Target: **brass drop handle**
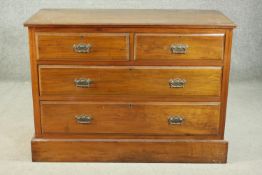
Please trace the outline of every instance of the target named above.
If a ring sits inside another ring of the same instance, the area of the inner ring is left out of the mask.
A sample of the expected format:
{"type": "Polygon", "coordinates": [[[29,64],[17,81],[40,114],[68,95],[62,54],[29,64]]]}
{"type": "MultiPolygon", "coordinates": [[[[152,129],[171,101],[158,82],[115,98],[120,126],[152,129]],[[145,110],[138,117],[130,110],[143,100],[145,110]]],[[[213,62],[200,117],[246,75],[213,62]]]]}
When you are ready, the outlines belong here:
{"type": "Polygon", "coordinates": [[[92,45],[90,44],[86,44],[81,43],[77,44],[74,44],[73,47],[74,52],[79,53],[90,53],[91,51],[92,45]]]}
{"type": "Polygon", "coordinates": [[[77,123],[82,124],[90,124],[92,120],[93,120],[91,116],[86,115],[82,114],[83,115],[79,115],[75,116],[75,118],[77,122],[77,123]]]}
{"type": "Polygon", "coordinates": [[[180,125],[184,122],[184,118],[181,116],[169,116],[168,119],[168,124],[173,125],[180,125]]]}
{"type": "Polygon", "coordinates": [[[92,80],[88,78],[89,79],[83,78],[79,78],[81,79],[75,79],[74,82],[76,87],[87,88],[89,88],[93,82],[92,80]]]}
{"type": "Polygon", "coordinates": [[[186,54],[188,47],[188,45],[184,44],[172,44],[170,47],[170,49],[172,54],[186,54]]]}
{"type": "Polygon", "coordinates": [[[170,88],[184,88],[186,83],[186,80],[184,79],[177,78],[175,79],[171,79],[169,80],[169,84],[170,88]]]}

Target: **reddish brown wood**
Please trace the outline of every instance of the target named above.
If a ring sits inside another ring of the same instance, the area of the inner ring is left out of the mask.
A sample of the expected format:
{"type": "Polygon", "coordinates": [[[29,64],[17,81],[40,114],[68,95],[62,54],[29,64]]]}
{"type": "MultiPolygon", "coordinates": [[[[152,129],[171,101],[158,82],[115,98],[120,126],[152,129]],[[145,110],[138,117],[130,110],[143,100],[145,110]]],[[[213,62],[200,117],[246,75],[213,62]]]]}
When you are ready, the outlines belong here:
{"type": "Polygon", "coordinates": [[[169,33],[161,34],[149,33],[143,34],[139,33],[135,35],[135,60],[159,60],[157,61],[184,60],[190,59],[204,60],[209,59],[219,60],[223,59],[224,38],[224,34],[173,34],[169,33]],[[182,45],[186,45],[187,47],[185,54],[177,54],[171,52],[171,46],[177,44],[182,45]]]}
{"type": "Polygon", "coordinates": [[[135,39],[135,35],[133,32],[129,34],[130,38],[129,36],[129,44],[130,42],[129,46],[130,48],[129,49],[130,53],[129,51],[130,58],[130,62],[127,64],[132,65],[133,64],[134,65],[135,64],[134,57],[134,39],[135,41],[134,37],[135,39]]]}
{"type": "Polygon", "coordinates": [[[167,139],[186,140],[193,140],[191,139],[200,140],[221,140],[221,137],[218,135],[154,135],[142,134],[144,135],[136,134],[125,134],[121,133],[113,134],[115,133],[105,134],[99,134],[95,133],[85,134],[78,134],[58,133],[54,133],[48,134],[44,133],[38,138],[55,139],[157,139],[155,140],[163,139],[167,139]]]}
{"type": "Polygon", "coordinates": [[[33,161],[40,161],[42,162],[47,161],[52,162],[56,161],[65,162],[94,162],[98,161],[103,162],[174,162],[187,163],[191,162],[198,163],[225,163],[227,160],[227,154],[228,146],[227,142],[223,141],[203,140],[205,141],[195,140],[167,140],[127,139],[117,140],[119,139],[106,139],[102,140],[98,139],[32,139],[32,149],[33,161]]]}
{"type": "Polygon", "coordinates": [[[234,23],[220,12],[212,10],[161,10],[153,9],[155,10],[121,9],[118,10],[114,9],[87,10],[73,9],[42,9],[36,14],[27,21],[25,22],[25,26],[61,26],[65,27],[70,26],[101,26],[105,25],[116,26],[136,26],[134,25],[143,26],[157,26],[162,25],[167,26],[184,27],[188,28],[192,27],[203,28],[218,28],[235,27],[234,23]]]}
{"type": "Polygon", "coordinates": [[[116,103],[102,102],[98,103],[90,102],[42,102],[41,107],[41,111],[42,133],[54,133],[82,134],[99,133],[120,133],[127,134],[150,135],[218,135],[220,108],[219,103],[155,103],[151,102],[143,103],[116,103]],[[75,117],[83,114],[92,117],[92,121],[87,124],[78,123],[75,117]],[[168,119],[171,117],[180,117],[184,120],[181,124],[173,125],[169,124],[168,119]]]}
{"type": "Polygon", "coordinates": [[[230,69],[231,54],[232,36],[232,30],[228,30],[227,33],[226,41],[225,46],[225,51],[224,55],[225,59],[224,58],[223,76],[222,82],[221,97],[221,102],[222,108],[221,108],[220,133],[222,139],[224,138],[224,134],[226,117],[227,100],[228,92],[229,77],[230,69]]]}
{"type": "Polygon", "coordinates": [[[36,32],[37,57],[40,60],[61,60],[84,61],[129,61],[129,34],[125,33],[64,33],[36,32]],[[73,46],[79,44],[87,44],[91,46],[90,52],[86,53],[79,53],[73,50],[73,46]]]}
{"type": "Polygon", "coordinates": [[[35,133],[35,137],[37,137],[41,135],[41,120],[39,95],[39,90],[38,73],[38,69],[36,61],[36,57],[35,38],[35,30],[34,28],[30,28],[29,31],[29,37],[30,55],[31,74],[32,88],[33,105],[34,115],[34,119],[35,133]]]}
{"type": "Polygon", "coordinates": [[[213,28],[186,28],[188,27],[182,28],[178,28],[174,26],[143,26],[145,27],[139,26],[109,26],[111,25],[103,26],[84,26],[80,27],[68,26],[59,26],[54,27],[56,26],[51,26],[45,25],[47,26],[40,26],[35,28],[35,32],[40,32],[61,33],[87,33],[85,32],[92,33],[157,33],[161,34],[165,33],[184,34],[197,34],[195,35],[204,34],[221,34],[219,35],[225,34],[225,33],[227,29],[213,28]]]}
{"type": "MultiPolygon", "coordinates": [[[[192,59],[184,60],[171,60],[173,61],[164,60],[158,59],[160,60],[141,61],[137,60],[134,61],[132,56],[130,56],[131,61],[114,61],[113,64],[115,66],[201,66],[205,67],[214,66],[223,66],[223,62],[222,60],[216,61],[218,60],[190,60],[192,59]]],[[[89,62],[81,61],[65,60],[61,62],[62,61],[46,61],[38,60],[37,63],[39,65],[76,65],[101,66],[105,66],[112,65],[112,61],[91,61],[89,62]]],[[[130,53],[132,55],[133,53],[134,52],[130,53]]]]}
{"type": "Polygon", "coordinates": [[[146,96],[148,95],[161,96],[220,96],[221,76],[221,68],[219,67],[156,67],[138,67],[104,66],[99,67],[97,66],[93,67],[77,66],[48,66],[40,66],[39,72],[40,84],[40,95],[82,96],[95,95],[131,95],[146,96]],[[187,80],[184,88],[170,88],[169,83],[170,79],[176,79],[178,78],[187,80]],[[76,87],[74,81],[81,78],[91,79],[92,83],[89,88],[82,88],[76,87]]]}
{"type": "Polygon", "coordinates": [[[98,95],[78,96],[71,96],[51,95],[44,95],[39,97],[40,100],[45,101],[55,101],[59,100],[61,101],[65,100],[74,101],[86,101],[101,102],[105,101],[118,102],[142,102],[147,101],[152,102],[220,102],[220,97],[216,96],[166,96],[144,96],[124,95],[119,96],[113,95],[105,95],[107,96],[102,95],[98,95]]]}
{"type": "Polygon", "coordinates": [[[226,162],[227,152],[227,142],[223,141],[225,124],[232,39],[232,30],[236,25],[218,11],[178,10],[93,10],[89,11],[81,10],[42,10],[24,24],[29,27],[29,36],[31,67],[35,130],[35,138],[32,142],[32,156],[34,161],[84,161],[141,162],[205,162],[222,163],[226,162]],[[91,37],[95,49],[93,53],[88,55],[79,55],[72,51],[72,44],[87,40],[91,37]],[[78,125],[70,119],[81,111],[95,115],[97,123],[88,127],[78,125]],[[170,44],[177,41],[188,44],[191,49],[187,54],[174,56],[166,52],[170,44]],[[167,125],[166,117],[170,112],[183,114],[187,120],[180,128],[171,128],[167,125]],[[96,80],[91,89],[79,89],[74,86],[74,78],[85,78],[90,77],[96,80]],[[177,89],[170,89],[167,82],[171,78],[184,78],[188,80],[185,88],[177,89]]]}

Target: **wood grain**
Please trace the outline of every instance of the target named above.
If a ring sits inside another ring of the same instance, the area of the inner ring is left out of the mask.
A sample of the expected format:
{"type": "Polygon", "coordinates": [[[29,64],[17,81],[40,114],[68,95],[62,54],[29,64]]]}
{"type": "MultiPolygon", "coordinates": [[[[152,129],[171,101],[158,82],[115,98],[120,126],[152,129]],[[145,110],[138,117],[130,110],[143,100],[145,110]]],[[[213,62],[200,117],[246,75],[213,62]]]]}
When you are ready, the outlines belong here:
{"type": "Polygon", "coordinates": [[[166,60],[164,61],[160,59],[146,61],[148,60],[138,60],[134,61],[132,57],[130,55],[130,61],[114,61],[112,65],[112,61],[78,61],[71,59],[73,60],[62,60],[64,61],[54,60],[50,61],[46,60],[37,60],[37,64],[40,65],[77,65],[96,66],[106,66],[110,65],[119,66],[206,66],[208,67],[213,66],[217,66],[222,67],[224,64],[223,60],[199,60],[195,59],[177,60],[178,59],[170,60],[166,60]]]}
{"type": "Polygon", "coordinates": [[[127,61],[129,58],[129,34],[121,33],[61,33],[36,33],[36,39],[38,58],[40,60],[62,60],[85,61],[127,61]],[[76,44],[89,44],[92,46],[90,53],[78,53],[74,51],[73,46],[76,44]]]}
{"type": "Polygon", "coordinates": [[[69,103],[57,102],[42,102],[41,107],[41,111],[42,117],[41,117],[43,133],[60,133],[77,134],[100,133],[119,133],[148,135],[214,135],[218,134],[219,123],[220,107],[218,104],[208,104],[202,105],[198,103],[120,103],[111,103],[107,102],[101,103],[87,103],[73,102],[69,103]],[[75,116],[84,114],[93,118],[90,124],[81,124],[77,123],[75,116]],[[171,116],[180,116],[185,120],[179,125],[170,125],[167,119],[171,116]]]}
{"type": "Polygon", "coordinates": [[[37,137],[41,135],[41,117],[40,110],[39,91],[39,84],[38,73],[38,69],[36,59],[35,39],[35,30],[34,28],[30,28],[28,31],[29,36],[29,40],[30,58],[31,75],[32,87],[33,106],[34,116],[34,120],[35,136],[37,137]]]}
{"type": "Polygon", "coordinates": [[[40,11],[24,24],[29,27],[29,36],[31,71],[34,112],[35,137],[32,141],[32,155],[33,161],[116,162],[169,162],[226,163],[228,145],[224,137],[232,39],[232,30],[236,25],[220,12],[211,10],[107,10],[45,9],[40,11]],[[74,53],[72,46],[78,43],[91,43],[93,47],[89,54],[74,53]],[[90,113],[94,119],[90,125],[77,125],[74,116],[80,114],[90,113]],[[170,44],[185,44],[189,46],[187,53],[182,55],[170,54],[170,44]],[[182,125],[167,125],[167,117],[173,113],[181,115],[186,119],[182,125]],[[90,78],[94,81],[90,88],[76,88],[74,82],[75,78],[90,78]],[[169,88],[168,81],[172,78],[182,78],[188,80],[184,88],[169,88]]]}
{"type": "Polygon", "coordinates": [[[81,26],[77,27],[73,26],[42,26],[34,27],[36,33],[40,32],[47,33],[45,32],[52,33],[157,33],[162,34],[166,33],[183,34],[225,34],[228,29],[220,28],[204,28],[206,27],[200,28],[179,28],[175,26],[139,26],[112,26],[108,25],[110,26],[81,26]]]}
{"type": "Polygon", "coordinates": [[[231,55],[232,37],[233,33],[232,30],[228,30],[227,32],[227,36],[225,46],[226,44],[225,54],[224,58],[225,56],[223,71],[222,87],[221,92],[221,102],[222,108],[221,108],[220,133],[222,140],[224,137],[225,125],[226,119],[226,115],[227,101],[228,95],[229,77],[230,71],[231,55]]]}
{"type": "Polygon", "coordinates": [[[194,60],[194,59],[201,60],[219,60],[223,59],[224,38],[223,34],[191,34],[156,34],[152,33],[146,34],[139,34],[139,33],[135,35],[135,60],[156,60],[161,61],[176,60],[182,59],[180,60],[185,60],[189,59],[194,60]],[[187,45],[188,47],[185,54],[175,54],[171,52],[171,45],[175,45],[180,44],[187,45]]]}
{"type": "Polygon", "coordinates": [[[89,9],[84,10],[78,9],[42,9],[36,14],[27,21],[25,22],[25,26],[89,26],[114,25],[121,26],[136,26],[134,25],[143,26],[149,26],[170,25],[178,27],[184,27],[191,28],[189,27],[210,28],[221,28],[226,27],[230,28],[235,27],[235,24],[220,12],[212,10],[161,10],[153,9],[155,10],[150,10],[118,9],[120,10],[112,9],[99,9],[93,10],[89,9]]]}
{"type": "Polygon", "coordinates": [[[53,133],[47,134],[49,133],[43,133],[42,135],[37,138],[54,139],[170,139],[185,140],[189,139],[202,140],[223,140],[220,135],[146,135],[136,134],[114,133],[108,133],[103,134],[99,133],[100,134],[95,133],[85,134],[78,134],[58,133],[53,133]]]}
{"type": "Polygon", "coordinates": [[[125,67],[115,66],[111,67],[99,66],[90,67],[80,66],[50,66],[40,66],[39,72],[40,84],[40,95],[53,95],[76,96],[101,95],[135,95],[139,96],[152,95],[159,96],[163,95],[170,96],[196,96],[194,95],[203,96],[220,96],[221,76],[221,67],[145,67],[125,67]],[[186,84],[184,88],[169,88],[169,80],[174,78],[186,79],[186,84]],[[93,82],[90,88],[80,88],[75,86],[74,80],[81,78],[91,79],[93,82]]]}
{"type": "Polygon", "coordinates": [[[104,162],[160,162],[201,163],[225,163],[227,160],[227,155],[228,145],[226,141],[216,141],[208,140],[210,141],[188,140],[159,140],[133,139],[135,140],[128,139],[124,140],[110,139],[101,139],[103,140],[95,139],[32,139],[32,149],[33,161],[44,162],[44,161],[53,162],[97,162],[95,161],[104,162]]]}
{"type": "Polygon", "coordinates": [[[118,102],[165,102],[220,102],[221,98],[218,96],[196,96],[198,95],[192,96],[178,96],[180,95],[175,96],[157,95],[159,96],[153,95],[140,96],[130,95],[98,95],[78,96],[71,96],[51,95],[43,95],[38,98],[42,101],[66,101],[64,100],[71,101],[86,101],[101,102],[105,101],[118,102]]]}

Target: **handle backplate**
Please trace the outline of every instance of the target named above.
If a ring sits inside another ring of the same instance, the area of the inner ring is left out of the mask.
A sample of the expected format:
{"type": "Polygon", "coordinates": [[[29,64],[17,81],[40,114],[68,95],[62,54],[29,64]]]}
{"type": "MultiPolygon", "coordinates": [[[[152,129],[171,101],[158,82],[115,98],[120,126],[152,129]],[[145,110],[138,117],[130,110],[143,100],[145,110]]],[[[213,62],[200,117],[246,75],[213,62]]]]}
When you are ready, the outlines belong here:
{"type": "Polygon", "coordinates": [[[171,79],[169,80],[169,84],[170,88],[184,88],[186,83],[186,80],[184,79],[177,78],[175,79],[171,79]]]}
{"type": "Polygon", "coordinates": [[[74,44],[73,46],[73,50],[77,53],[90,53],[92,46],[91,44],[85,44],[81,43],[79,44],[74,44]]]}
{"type": "Polygon", "coordinates": [[[81,78],[79,79],[75,79],[74,82],[76,87],[87,88],[89,88],[91,86],[92,82],[92,80],[90,79],[81,78]]]}
{"type": "Polygon", "coordinates": [[[82,124],[90,124],[92,120],[92,117],[87,115],[81,114],[83,115],[79,115],[75,116],[75,118],[77,122],[77,123],[82,124]]]}
{"type": "Polygon", "coordinates": [[[180,125],[184,122],[184,118],[181,116],[169,116],[168,119],[168,124],[173,125],[180,125]]]}
{"type": "Polygon", "coordinates": [[[188,45],[184,44],[172,44],[170,47],[171,52],[174,54],[186,54],[188,47],[188,45]]]}

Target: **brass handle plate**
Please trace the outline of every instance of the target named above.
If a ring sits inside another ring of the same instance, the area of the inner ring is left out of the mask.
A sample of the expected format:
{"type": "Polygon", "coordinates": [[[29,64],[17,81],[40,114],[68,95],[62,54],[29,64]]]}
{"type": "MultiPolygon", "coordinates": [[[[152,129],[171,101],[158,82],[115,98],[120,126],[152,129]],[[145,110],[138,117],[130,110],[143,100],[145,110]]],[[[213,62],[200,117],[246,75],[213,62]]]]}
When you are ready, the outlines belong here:
{"type": "Polygon", "coordinates": [[[180,125],[184,122],[184,118],[181,116],[172,116],[168,117],[168,124],[173,125],[180,125]]]}
{"type": "Polygon", "coordinates": [[[93,81],[90,79],[81,78],[79,79],[75,79],[74,82],[76,87],[87,88],[89,88],[91,85],[93,81]]]}
{"type": "Polygon", "coordinates": [[[90,53],[91,51],[92,45],[90,44],[85,44],[82,43],[78,44],[74,44],[73,47],[74,52],[79,53],[90,53]]]}
{"type": "Polygon", "coordinates": [[[75,116],[75,118],[77,122],[77,123],[82,124],[90,124],[92,120],[92,117],[87,115],[81,114],[83,115],[79,115],[75,116]]]}
{"type": "Polygon", "coordinates": [[[188,47],[188,45],[184,44],[172,44],[170,47],[171,53],[176,54],[186,54],[188,47]]]}
{"type": "Polygon", "coordinates": [[[184,79],[177,78],[175,79],[171,79],[169,80],[169,84],[170,88],[184,88],[186,83],[186,80],[184,79]]]}

